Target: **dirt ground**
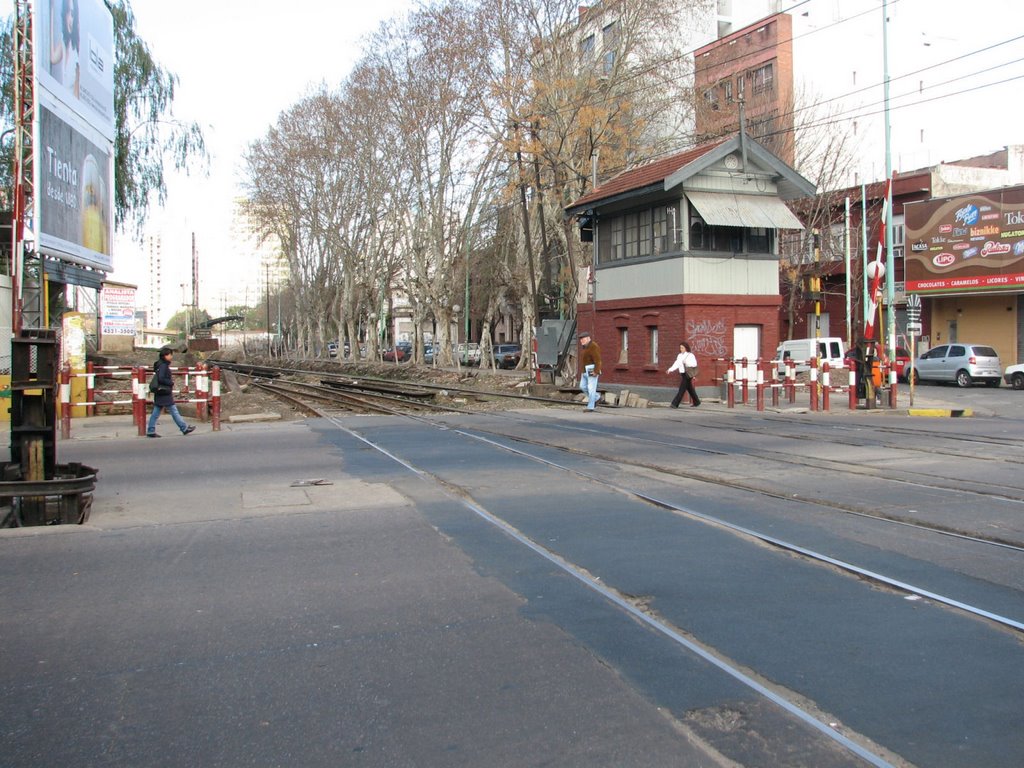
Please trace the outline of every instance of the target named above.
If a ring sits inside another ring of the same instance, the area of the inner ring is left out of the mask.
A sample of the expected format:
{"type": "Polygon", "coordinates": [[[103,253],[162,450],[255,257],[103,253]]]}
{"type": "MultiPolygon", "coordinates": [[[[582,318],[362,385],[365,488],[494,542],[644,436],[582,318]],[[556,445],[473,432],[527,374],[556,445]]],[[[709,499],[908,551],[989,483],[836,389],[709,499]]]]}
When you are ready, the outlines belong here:
{"type": "MultiPolygon", "coordinates": [[[[339,359],[291,359],[246,357],[224,353],[208,354],[178,353],[174,357],[174,366],[193,366],[213,360],[223,360],[261,366],[280,366],[310,372],[312,382],[320,374],[377,377],[407,382],[521,395],[530,394],[528,373],[513,371],[492,372],[488,369],[466,368],[459,370],[430,367],[408,363],[351,362],[339,359]]],[[[249,377],[224,370],[222,375],[221,416],[228,420],[231,416],[277,413],[283,420],[302,419],[304,415],[285,402],[251,384],[249,377]]],[[[436,399],[440,401],[458,401],[458,406],[473,410],[489,410],[523,406],[527,403],[511,398],[468,398],[457,392],[439,393],[436,399]]],[[[140,349],[131,354],[89,357],[95,365],[120,365],[143,366],[151,370],[157,358],[156,350],[140,349]]],[[[178,407],[186,417],[194,414],[194,405],[183,404],[178,407]]]]}

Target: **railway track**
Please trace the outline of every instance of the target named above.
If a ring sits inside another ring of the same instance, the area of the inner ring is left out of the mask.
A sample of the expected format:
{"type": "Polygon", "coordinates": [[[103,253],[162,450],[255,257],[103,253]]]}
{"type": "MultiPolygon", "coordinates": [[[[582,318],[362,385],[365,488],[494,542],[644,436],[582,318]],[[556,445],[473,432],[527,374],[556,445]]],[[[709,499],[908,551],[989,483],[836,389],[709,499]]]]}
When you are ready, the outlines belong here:
{"type": "MultiPolygon", "coordinates": [[[[834,715],[824,716],[799,695],[770,683],[767,675],[730,659],[728,653],[692,638],[687,628],[648,606],[650,599],[630,593],[600,574],[594,574],[591,564],[577,561],[555,541],[526,532],[508,515],[481,496],[479,487],[459,481],[456,476],[405,455],[401,447],[381,438],[392,431],[387,428],[375,437],[375,427],[354,427],[348,419],[330,417],[334,426],[396,462],[425,481],[435,485],[484,520],[671,641],[702,658],[841,745],[867,763],[878,766],[903,765],[885,749],[841,727],[837,729],[834,715]]],[[[724,516],[711,515],[687,503],[681,503],[670,493],[653,493],[623,479],[607,477],[614,459],[584,453],[585,465],[576,461],[581,452],[572,452],[572,461],[557,458],[570,453],[564,446],[517,440],[514,446],[509,438],[474,426],[460,427],[428,417],[406,416],[428,430],[437,430],[434,449],[438,455],[459,453],[451,444],[456,440],[468,440],[478,446],[476,453],[502,452],[539,465],[545,470],[581,482],[728,533],[744,541],[753,541],[832,572],[839,570],[850,577],[969,616],[1024,637],[1024,615],[1005,615],[944,592],[925,583],[914,583],[882,570],[783,538],[771,531],[738,524],[724,516]]],[[[963,546],[988,546],[992,543],[981,540],[964,540],[963,546]]],[[[1020,555],[1020,547],[1012,547],[1012,555],[1020,555]]],[[[919,530],[931,531],[926,525],[919,530]]]]}
{"type": "MultiPolygon", "coordinates": [[[[460,409],[427,402],[418,392],[419,402],[409,403],[407,395],[354,395],[345,386],[332,381],[329,385],[292,384],[290,391],[276,384],[270,388],[277,394],[287,394],[313,415],[337,422],[338,411],[385,414],[414,419],[439,430],[454,432],[511,453],[572,473],[658,506],[724,526],[764,542],[903,590],[941,602],[1018,630],[1024,630],[1023,623],[875,572],[781,540],[770,534],[699,513],[687,506],[665,501],[638,488],[601,479],[601,471],[585,472],[534,454],[522,446],[556,451],[616,468],[651,473],[670,483],[680,479],[821,510],[825,510],[978,545],[1024,555],[1024,544],[1020,540],[928,522],[912,515],[882,511],[871,504],[837,500],[826,494],[797,493],[772,486],[673,465],[650,458],[635,458],[602,450],[592,442],[565,440],[565,432],[593,435],[595,427],[562,421],[540,425],[515,413],[488,413],[491,426],[480,422],[462,429],[427,418],[427,414],[462,413],[460,409]],[[525,425],[535,433],[531,435],[513,434],[509,425],[525,425]],[[557,440],[550,437],[552,430],[560,436],[557,440]],[[413,412],[416,405],[420,415],[413,412]]],[[[893,469],[865,468],[820,458],[791,456],[751,449],[740,457],[868,479],[872,482],[948,493],[955,490],[962,497],[1024,506],[1024,489],[1017,486],[998,486],[998,490],[962,487],[952,482],[928,482],[925,473],[909,472],[908,477],[886,476],[893,469]]],[[[709,446],[679,438],[657,439],[630,434],[625,429],[614,431],[613,443],[642,444],[662,453],[666,449],[736,457],[736,453],[721,446],[709,446]]],[[[739,434],[750,432],[748,428],[733,428],[739,434]]]]}
{"type": "Polygon", "coordinates": [[[950,541],[944,548],[951,561],[987,560],[1020,572],[1021,538],[972,528],[964,514],[962,526],[917,519],[913,505],[880,509],[869,501],[838,500],[829,494],[787,490],[766,480],[774,471],[815,472],[831,478],[895,487],[914,498],[940,494],[965,508],[995,505],[1018,508],[1024,501],[1024,490],[1012,475],[1021,458],[1014,441],[984,434],[972,436],[965,448],[958,435],[933,428],[882,427],[877,447],[861,425],[756,418],[710,410],[670,419],[655,411],[620,410],[611,418],[596,422],[565,409],[532,414],[494,411],[472,415],[455,408],[414,410],[407,402],[383,404],[373,412],[390,416],[387,421],[351,414],[371,412],[362,402],[354,409],[340,402],[335,383],[295,388],[291,395],[311,403],[309,407],[329,424],[427,482],[489,524],[678,647],[697,656],[815,730],[864,763],[879,766],[902,766],[908,764],[867,734],[845,725],[841,714],[778,681],[773,673],[731,656],[730,651],[700,637],[678,613],[665,613],[660,599],[631,590],[540,526],[533,531],[486,486],[451,468],[443,457],[469,455],[489,466],[500,466],[503,456],[535,465],[548,483],[584,486],[702,526],[808,564],[826,574],[842,573],[853,582],[935,606],[955,617],[966,617],[1024,640],[1024,618],[1017,591],[1007,599],[996,590],[990,595],[976,589],[976,579],[937,567],[922,568],[914,548],[928,546],[929,536],[950,541]],[[914,463],[921,460],[954,460],[965,476],[983,470],[997,472],[1004,482],[985,481],[966,486],[958,476],[935,477],[914,463]],[[823,442],[843,452],[876,447],[885,458],[875,466],[853,464],[820,453],[823,442]],[[404,420],[430,446],[415,452],[406,437],[398,437],[392,418],[404,420]],[[846,536],[850,527],[842,518],[856,518],[872,538],[872,548],[846,536]],[[817,530],[845,529],[830,540],[792,522],[812,521],[817,530]],[[713,462],[737,464],[746,471],[718,473],[713,462]],[[877,557],[881,538],[894,542],[884,559],[877,557]],[[999,455],[980,456],[975,446],[993,447],[999,455]],[[689,464],[701,458],[713,463],[699,467],[689,464]],[[775,450],[755,441],[771,439],[775,450]],[[886,526],[907,534],[885,534],[886,526]],[[685,435],[672,431],[685,424],[685,435]]]}
{"type": "MultiPolygon", "coordinates": [[[[678,464],[679,454],[740,458],[798,470],[802,469],[892,487],[894,498],[909,489],[940,494],[953,493],[973,504],[992,502],[1024,506],[1024,483],[971,480],[969,471],[958,477],[937,477],[924,470],[894,467],[895,461],[875,466],[779,449],[765,450],[750,446],[738,447],[721,439],[721,433],[764,436],[798,446],[812,446],[824,430],[832,446],[871,447],[913,456],[952,456],[973,464],[1014,465],[1024,461],[1024,454],[1016,440],[983,436],[965,438],[959,434],[948,436],[926,428],[871,427],[868,435],[863,425],[829,423],[809,432],[806,424],[794,425],[792,419],[759,415],[757,425],[730,420],[687,419],[689,433],[658,438],[629,428],[630,421],[658,418],[657,411],[616,410],[620,418],[614,430],[559,418],[545,425],[514,412],[490,411],[485,424],[478,419],[473,432],[585,457],[625,467],[805,505],[1007,549],[1024,551],[1024,542],[1001,533],[969,527],[927,521],[910,509],[888,508],[826,493],[795,492],[759,478],[742,477],[678,464]],[[977,445],[1002,448],[1005,452],[994,457],[978,453],[977,445]],[[621,451],[623,443],[638,447],[635,452],[621,451]],[[601,445],[589,437],[598,436],[612,445],[601,445]],[[515,433],[514,427],[525,427],[531,434],[515,433]],[[883,436],[879,442],[871,441],[876,432],[883,436]]],[[[479,397],[501,397],[500,393],[397,382],[382,378],[325,377],[323,385],[293,384],[291,393],[282,385],[262,386],[300,406],[304,399],[318,401],[320,408],[303,407],[311,415],[331,417],[333,407],[346,412],[380,413],[403,416],[414,413],[462,413],[467,409],[430,402],[430,393],[443,390],[479,397]]],[[[565,406],[565,401],[516,395],[511,400],[565,406]]],[[[266,375],[309,373],[293,369],[259,369],[266,375]]]]}

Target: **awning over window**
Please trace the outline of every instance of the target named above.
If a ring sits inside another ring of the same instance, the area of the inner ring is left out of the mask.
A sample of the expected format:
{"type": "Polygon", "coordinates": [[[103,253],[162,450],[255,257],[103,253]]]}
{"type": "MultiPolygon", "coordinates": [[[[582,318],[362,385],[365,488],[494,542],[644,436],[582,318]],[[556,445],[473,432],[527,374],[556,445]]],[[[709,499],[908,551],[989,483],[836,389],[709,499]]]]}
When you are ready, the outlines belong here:
{"type": "Polygon", "coordinates": [[[781,200],[774,196],[692,191],[686,191],[686,195],[707,223],[713,225],[789,229],[804,229],[803,225],[781,200]]]}

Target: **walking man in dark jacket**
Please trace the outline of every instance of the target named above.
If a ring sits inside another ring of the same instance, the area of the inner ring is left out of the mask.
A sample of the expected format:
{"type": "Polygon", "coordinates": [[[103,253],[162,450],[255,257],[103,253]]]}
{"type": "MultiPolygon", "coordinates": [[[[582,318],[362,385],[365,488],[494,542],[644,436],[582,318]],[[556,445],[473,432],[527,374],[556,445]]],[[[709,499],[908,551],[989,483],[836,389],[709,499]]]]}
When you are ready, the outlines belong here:
{"type": "Polygon", "coordinates": [[[580,359],[580,363],[583,370],[581,375],[580,386],[581,391],[587,395],[588,401],[585,411],[594,412],[598,398],[598,381],[602,367],[600,347],[593,341],[589,332],[585,331],[579,334],[579,338],[582,348],[580,359]]]}
{"type": "Polygon", "coordinates": [[[157,388],[154,394],[154,405],[148,424],[146,436],[151,439],[161,437],[155,431],[157,422],[162,410],[167,410],[183,435],[187,435],[194,431],[195,427],[186,423],[182,418],[176,406],[173,395],[173,379],[171,370],[173,350],[166,346],[160,349],[158,358],[154,365],[157,388]]]}

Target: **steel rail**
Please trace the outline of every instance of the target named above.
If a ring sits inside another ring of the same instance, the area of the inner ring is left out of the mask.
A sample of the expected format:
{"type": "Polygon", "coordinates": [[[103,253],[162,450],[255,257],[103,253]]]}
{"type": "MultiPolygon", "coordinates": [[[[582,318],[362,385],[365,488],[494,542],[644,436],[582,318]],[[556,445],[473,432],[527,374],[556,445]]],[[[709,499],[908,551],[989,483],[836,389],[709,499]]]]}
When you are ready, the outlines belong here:
{"type": "MultiPolygon", "coordinates": [[[[1021,545],[994,537],[975,536],[947,527],[883,515],[857,506],[825,498],[778,492],[736,480],[728,480],[693,470],[669,468],[630,459],[621,455],[612,457],[587,450],[520,436],[512,436],[478,426],[477,431],[498,435],[520,442],[547,447],[624,465],[648,469],[709,484],[727,487],[788,501],[794,501],[826,507],[849,514],[919,529],[937,534],[1017,551],[1024,551],[1021,545]]],[[[801,467],[824,469],[834,472],[866,477],[927,490],[949,491],[1016,504],[1024,504],[1024,498],[970,489],[950,484],[932,484],[905,479],[885,476],[875,470],[858,468],[826,460],[802,460],[797,457],[782,457],[758,451],[747,451],[744,455],[759,459],[801,467]]],[[[718,456],[736,456],[736,452],[620,434],[611,435],[588,427],[560,423],[559,428],[598,434],[618,440],[682,449],[718,456]]],[[[505,414],[495,414],[498,418],[511,419],[516,418],[505,414]]],[[[910,470],[900,470],[912,475],[924,475],[910,470]]]]}
{"type": "MultiPolygon", "coordinates": [[[[367,375],[357,375],[327,372],[318,370],[283,368],[260,367],[221,361],[209,361],[224,369],[242,372],[252,370],[264,370],[280,375],[292,374],[311,375],[330,378],[344,378],[353,380],[395,384],[410,383],[399,380],[367,375]]],[[[504,398],[530,402],[538,402],[564,406],[571,404],[572,400],[538,396],[462,387],[416,381],[413,386],[431,390],[455,392],[462,394],[484,397],[504,398]]],[[[601,403],[602,408],[616,409],[619,407],[601,403]]]]}
{"type": "MultiPolygon", "coordinates": [[[[339,390],[333,387],[326,387],[300,382],[288,382],[289,386],[303,390],[299,393],[287,390],[279,384],[275,385],[257,384],[268,391],[285,395],[297,401],[297,395],[313,398],[324,402],[338,404],[351,411],[353,404],[365,410],[390,415],[408,416],[407,411],[385,405],[378,401],[402,405],[406,408],[436,412],[451,412],[465,414],[465,410],[419,400],[381,393],[365,393],[357,395],[339,390]]],[[[316,415],[327,417],[325,413],[307,404],[303,405],[314,411],[316,415]]]]}
{"type": "MultiPolygon", "coordinates": [[[[597,453],[521,437],[514,437],[490,431],[513,440],[552,448],[619,464],[651,469],[667,474],[780,499],[831,508],[842,513],[978,544],[1016,551],[1024,551],[1024,547],[998,538],[973,535],[952,528],[884,515],[855,505],[842,503],[829,499],[780,493],[737,481],[724,480],[700,472],[666,468],[618,457],[606,457],[597,453]]],[[[797,466],[823,468],[852,475],[865,476],[884,481],[928,490],[953,491],[982,498],[1000,499],[1008,503],[1024,504],[1022,497],[975,490],[947,484],[928,483],[910,479],[887,477],[870,468],[853,468],[848,465],[821,459],[812,460],[806,457],[787,457],[756,451],[748,451],[748,455],[765,460],[797,466]]],[[[728,451],[619,434],[616,439],[685,449],[716,455],[733,455],[728,451]]],[[[490,394],[479,390],[454,388],[441,385],[426,385],[437,390],[458,391],[475,394],[490,394]]],[[[560,428],[593,433],[598,431],[592,428],[563,423],[560,428]]],[[[776,434],[747,428],[733,427],[733,431],[763,434],[776,434]]],[[[391,380],[374,377],[344,377],[389,383],[396,383],[391,380]]],[[[469,411],[436,405],[433,409],[464,413],[469,411]]],[[[285,372],[302,374],[317,373],[297,369],[280,369],[285,372]]],[[[396,410],[381,410],[396,415],[409,415],[396,410]]],[[[498,418],[515,419],[512,415],[497,413],[498,418]]],[[[543,399],[557,404],[566,405],[566,401],[543,399]]],[[[906,474],[925,476],[921,473],[905,470],[906,474]]],[[[490,432],[484,427],[475,427],[479,432],[490,432]]],[[[998,486],[1017,491],[1021,490],[1008,486],[998,486]]],[[[522,395],[510,395],[518,399],[524,399],[522,395]]],[[[907,446],[893,445],[903,450],[907,446]]],[[[608,432],[599,432],[603,436],[608,436],[608,432]]]]}
{"type": "MultiPolygon", "coordinates": [[[[820,719],[766,686],[721,656],[712,653],[704,647],[687,638],[673,627],[637,607],[581,568],[519,531],[513,526],[471,499],[452,489],[463,490],[414,465],[356,431],[342,424],[337,419],[329,418],[336,427],[405,468],[425,481],[434,484],[445,494],[508,536],[554,565],[637,620],[681,646],[783,709],[810,727],[877,768],[894,768],[893,764],[836,730],[834,726],[820,719]]],[[[553,463],[484,439],[494,446],[569,472],[574,472],[553,463]]],[[[482,439],[450,426],[447,430],[475,439],[482,439]]],[[[422,420],[437,428],[442,427],[427,420],[422,420]]],[[[615,487],[610,484],[597,480],[606,486],[615,487]]]]}
{"type": "Polygon", "coordinates": [[[1024,623],[979,608],[914,585],[815,551],[705,513],[661,499],[641,491],[606,480],[596,475],[566,466],[519,449],[461,429],[448,427],[448,431],[488,444],[527,459],[591,481],[628,496],[639,499],[663,509],[676,512],[713,525],[722,527],[788,551],[800,554],[813,560],[825,563],[862,577],[963,611],[1024,633],[1024,623]]]}

